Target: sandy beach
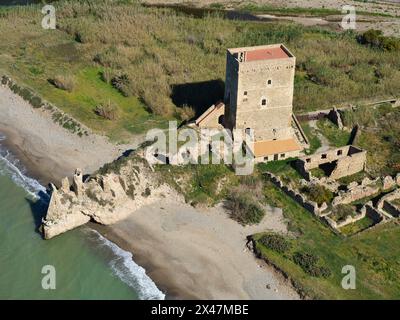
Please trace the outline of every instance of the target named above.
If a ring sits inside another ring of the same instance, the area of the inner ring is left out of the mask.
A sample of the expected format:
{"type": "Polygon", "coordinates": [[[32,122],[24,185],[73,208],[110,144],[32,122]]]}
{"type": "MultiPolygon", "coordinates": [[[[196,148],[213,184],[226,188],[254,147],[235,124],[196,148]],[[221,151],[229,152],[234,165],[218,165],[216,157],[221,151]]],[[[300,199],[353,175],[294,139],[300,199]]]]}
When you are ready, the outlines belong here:
{"type": "MultiPolygon", "coordinates": [[[[157,203],[146,206],[130,214],[127,219],[111,226],[90,225],[123,249],[132,252],[135,262],[144,267],[147,273],[159,287],[171,299],[298,299],[299,297],[286,280],[271,267],[256,259],[246,246],[246,237],[257,232],[268,230],[285,232],[286,226],[280,209],[269,208],[263,222],[256,226],[244,227],[229,218],[221,206],[209,209],[196,209],[188,205],[169,202],[164,199],[157,203]]],[[[112,161],[124,152],[128,146],[116,146],[109,142],[107,138],[97,135],[82,138],[69,132],[53,122],[45,111],[33,108],[26,102],[7,88],[0,86],[0,133],[5,134],[7,147],[29,170],[28,174],[44,183],[58,183],[61,177],[70,176],[78,166],[86,173],[93,172],[106,162],[112,161]]]]}
{"type": "Polygon", "coordinates": [[[61,178],[72,175],[76,168],[81,168],[85,174],[90,174],[106,163],[113,161],[129,148],[133,148],[135,144],[116,146],[109,142],[107,138],[96,134],[81,137],[72,133],[53,122],[49,113],[42,109],[35,109],[20,97],[14,94],[8,87],[0,86],[0,133],[7,137],[2,142],[25,166],[28,170],[28,174],[44,184],[51,182],[58,184],[61,178]]]}
{"type": "Polygon", "coordinates": [[[281,210],[276,208],[267,208],[266,218],[258,225],[244,227],[229,218],[221,205],[207,209],[196,209],[188,205],[166,202],[146,206],[133,213],[126,219],[111,226],[94,226],[98,231],[124,249],[133,253],[134,260],[146,269],[147,273],[166,294],[168,299],[299,299],[298,295],[284,278],[271,267],[267,265],[262,261],[255,258],[246,245],[246,237],[257,232],[269,230],[286,232],[286,225],[281,210]]]}

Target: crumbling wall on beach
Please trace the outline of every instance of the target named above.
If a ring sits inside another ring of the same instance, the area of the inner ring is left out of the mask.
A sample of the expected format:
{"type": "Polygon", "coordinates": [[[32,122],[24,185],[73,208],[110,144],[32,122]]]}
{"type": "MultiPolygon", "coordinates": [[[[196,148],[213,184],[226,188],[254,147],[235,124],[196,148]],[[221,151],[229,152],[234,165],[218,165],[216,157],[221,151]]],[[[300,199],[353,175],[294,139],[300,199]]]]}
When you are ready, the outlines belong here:
{"type": "Polygon", "coordinates": [[[42,224],[43,235],[45,239],[50,239],[60,234],[85,224],[91,220],[104,225],[112,224],[122,220],[130,214],[141,207],[167,197],[183,202],[183,197],[179,195],[170,186],[160,183],[156,173],[154,173],[143,158],[130,159],[117,170],[93,175],[84,180],[82,171],[77,168],[71,184],[67,177],[62,180],[60,189],[51,184],[52,192],[47,214],[42,224]]]}

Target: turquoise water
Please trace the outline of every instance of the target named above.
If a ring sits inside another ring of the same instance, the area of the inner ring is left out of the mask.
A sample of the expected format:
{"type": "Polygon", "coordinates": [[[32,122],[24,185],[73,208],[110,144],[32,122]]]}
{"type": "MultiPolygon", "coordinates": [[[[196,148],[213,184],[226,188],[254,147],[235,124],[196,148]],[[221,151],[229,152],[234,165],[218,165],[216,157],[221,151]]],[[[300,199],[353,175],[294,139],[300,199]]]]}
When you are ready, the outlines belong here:
{"type": "Polygon", "coordinates": [[[144,269],[134,263],[131,254],[122,250],[88,227],[83,227],[69,232],[51,240],[44,241],[37,230],[46,208],[45,201],[38,200],[37,194],[45,189],[34,180],[29,178],[23,174],[23,169],[13,157],[0,145],[0,299],[161,299],[165,297],[146,274],[144,269]],[[42,280],[44,276],[41,269],[47,265],[54,266],[56,273],[55,281],[56,285],[56,290],[46,290],[42,288],[42,280]]]}

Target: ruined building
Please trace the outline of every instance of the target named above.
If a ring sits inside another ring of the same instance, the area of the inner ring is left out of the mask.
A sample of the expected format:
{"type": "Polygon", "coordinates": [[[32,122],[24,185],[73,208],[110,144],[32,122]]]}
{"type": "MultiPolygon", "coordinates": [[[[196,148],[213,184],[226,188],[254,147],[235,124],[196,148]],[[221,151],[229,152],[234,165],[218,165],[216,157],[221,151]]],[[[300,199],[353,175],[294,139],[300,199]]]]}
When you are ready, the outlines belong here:
{"type": "Polygon", "coordinates": [[[297,156],[307,143],[306,138],[294,116],[292,110],[295,68],[295,58],[285,46],[280,44],[262,46],[227,49],[225,93],[224,102],[211,107],[195,122],[200,127],[221,128],[246,130],[253,129],[255,142],[253,151],[256,161],[271,161],[284,159],[297,156]]]}

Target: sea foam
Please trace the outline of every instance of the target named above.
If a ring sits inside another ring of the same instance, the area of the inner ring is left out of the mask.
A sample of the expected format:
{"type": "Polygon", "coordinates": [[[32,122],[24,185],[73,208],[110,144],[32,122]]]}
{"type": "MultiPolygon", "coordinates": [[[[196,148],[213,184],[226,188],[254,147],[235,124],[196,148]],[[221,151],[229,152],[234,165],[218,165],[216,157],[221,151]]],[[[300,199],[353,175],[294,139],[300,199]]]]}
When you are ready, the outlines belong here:
{"type": "Polygon", "coordinates": [[[109,263],[109,264],[113,271],[121,280],[134,289],[138,293],[140,300],[165,300],[165,294],[158,289],[156,285],[146,273],[145,269],[134,262],[133,257],[131,253],[122,249],[115,244],[104,237],[101,234],[94,230],[90,229],[90,232],[92,232],[98,237],[99,243],[111,249],[115,257],[109,263]]]}
{"type": "MultiPolygon", "coordinates": [[[[100,245],[106,246],[111,249],[115,257],[108,262],[114,274],[121,280],[137,291],[140,299],[145,300],[161,300],[165,299],[165,295],[159,290],[155,284],[146,274],[145,269],[136,264],[132,258],[132,254],[119,248],[117,245],[100,235],[97,231],[90,229],[96,236],[100,245]]],[[[45,187],[41,185],[38,181],[26,175],[26,170],[17,158],[5,148],[2,148],[1,143],[6,137],[0,133],[0,174],[7,175],[19,186],[23,188],[33,198],[43,200],[47,200],[42,196],[47,194],[45,187]]]]}
{"type": "Polygon", "coordinates": [[[1,141],[5,140],[5,136],[0,134],[0,174],[7,174],[17,185],[22,187],[27,191],[29,195],[35,198],[39,198],[38,194],[41,192],[45,194],[47,189],[43,186],[36,180],[27,176],[26,174],[26,169],[22,165],[18,159],[6,149],[1,147],[1,141]]]}

